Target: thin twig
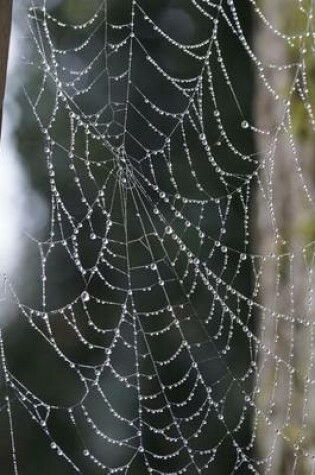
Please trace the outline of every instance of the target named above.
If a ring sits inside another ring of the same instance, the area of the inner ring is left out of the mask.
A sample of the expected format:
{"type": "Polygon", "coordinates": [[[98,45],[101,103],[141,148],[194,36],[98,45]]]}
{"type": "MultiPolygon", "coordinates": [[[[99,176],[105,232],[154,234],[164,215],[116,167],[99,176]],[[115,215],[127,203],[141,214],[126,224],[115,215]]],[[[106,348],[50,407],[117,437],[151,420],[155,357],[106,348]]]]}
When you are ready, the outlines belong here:
{"type": "Polygon", "coordinates": [[[7,65],[9,42],[11,28],[12,14],[12,0],[0,0],[0,137],[1,135],[2,109],[5,90],[6,78],[7,65]]]}

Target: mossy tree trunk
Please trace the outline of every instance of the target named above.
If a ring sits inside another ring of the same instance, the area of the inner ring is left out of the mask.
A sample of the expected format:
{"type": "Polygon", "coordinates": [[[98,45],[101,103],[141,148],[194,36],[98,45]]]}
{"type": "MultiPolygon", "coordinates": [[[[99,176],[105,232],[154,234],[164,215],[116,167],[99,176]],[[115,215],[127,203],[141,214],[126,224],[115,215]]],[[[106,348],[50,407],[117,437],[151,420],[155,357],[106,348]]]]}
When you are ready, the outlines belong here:
{"type": "Polygon", "coordinates": [[[7,61],[8,55],[9,41],[11,26],[12,0],[0,0],[0,135],[1,133],[2,109],[4,96],[6,79],[7,61]]]}
{"type": "MultiPolygon", "coordinates": [[[[1,136],[2,111],[5,89],[9,42],[11,27],[12,4],[12,0],[0,0],[0,138],[1,136]]],[[[2,410],[0,416],[0,426],[6,428],[7,434],[10,434],[11,425],[8,415],[9,404],[7,387],[6,372],[3,363],[3,353],[1,327],[0,328],[0,357],[1,361],[0,366],[0,404],[2,408],[6,407],[6,410],[2,410]]],[[[6,456],[2,458],[0,473],[17,474],[17,469],[14,465],[14,460],[12,457],[12,448],[10,436],[0,441],[0,452],[6,454],[6,456]]]]}
{"type": "MultiPolygon", "coordinates": [[[[314,301],[311,297],[315,286],[313,276],[314,248],[305,246],[315,239],[315,214],[304,185],[313,193],[315,182],[315,149],[314,132],[309,125],[308,111],[298,93],[302,69],[298,66],[291,69],[264,68],[265,77],[279,98],[272,95],[265,86],[260,72],[257,76],[255,114],[257,128],[272,131],[271,135],[258,135],[257,144],[263,162],[257,194],[255,219],[257,253],[270,256],[263,262],[260,286],[260,303],[273,312],[261,312],[259,336],[262,343],[257,386],[260,390],[257,396],[257,404],[262,413],[256,413],[257,450],[261,456],[269,458],[263,471],[275,475],[312,475],[314,470],[315,438],[315,389],[311,382],[314,377],[314,343],[313,326],[306,323],[314,319],[314,301]],[[277,259],[278,254],[287,254],[277,259]],[[278,317],[285,314],[288,318],[278,317]]],[[[290,44],[261,22],[255,26],[255,51],[263,65],[270,64],[284,65],[290,63],[307,64],[309,104],[315,105],[314,53],[307,38],[302,46],[300,38],[290,44]]],[[[289,34],[305,30],[309,17],[310,2],[295,2],[291,0],[261,0],[258,4],[271,24],[284,33],[289,34]]]]}

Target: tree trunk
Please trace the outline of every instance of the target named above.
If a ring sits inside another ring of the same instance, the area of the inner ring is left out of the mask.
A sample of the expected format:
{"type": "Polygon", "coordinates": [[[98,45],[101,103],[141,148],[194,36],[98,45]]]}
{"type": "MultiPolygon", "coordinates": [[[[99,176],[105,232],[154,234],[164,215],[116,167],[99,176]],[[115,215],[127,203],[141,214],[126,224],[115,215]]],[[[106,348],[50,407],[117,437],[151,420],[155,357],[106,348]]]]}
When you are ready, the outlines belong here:
{"type": "Polygon", "coordinates": [[[1,133],[2,111],[6,79],[7,61],[8,55],[9,41],[11,26],[12,0],[0,0],[0,135],[1,133]]]}
{"type": "MultiPolygon", "coordinates": [[[[271,135],[258,135],[257,144],[263,165],[260,174],[260,184],[257,191],[255,224],[258,246],[257,253],[268,257],[262,263],[260,283],[260,303],[271,311],[261,311],[259,337],[261,343],[259,369],[257,380],[257,404],[259,409],[256,413],[257,450],[262,457],[269,457],[262,472],[274,475],[310,475],[314,474],[315,434],[315,387],[311,383],[314,378],[314,327],[306,322],[314,320],[314,301],[311,297],[314,286],[313,274],[314,246],[305,247],[315,239],[315,214],[306,191],[305,183],[312,195],[315,180],[314,165],[314,132],[309,125],[308,112],[297,91],[301,74],[296,75],[297,69],[283,69],[265,68],[265,78],[280,97],[275,98],[264,85],[261,74],[257,74],[257,84],[255,110],[256,124],[258,128],[271,131],[271,135]],[[278,129],[278,140],[273,142],[278,129]]],[[[270,64],[284,65],[294,62],[301,62],[301,46],[295,42],[292,46],[260,21],[255,27],[255,47],[257,56],[263,65],[270,64]]],[[[302,11],[303,3],[286,0],[261,0],[259,4],[266,17],[275,28],[287,34],[305,30],[308,18],[302,11]]],[[[314,54],[311,49],[311,44],[306,41],[304,59],[308,67],[309,94],[314,94],[315,82],[310,73],[314,65],[314,54]]],[[[310,2],[304,2],[310,9],[310,2]]]]}

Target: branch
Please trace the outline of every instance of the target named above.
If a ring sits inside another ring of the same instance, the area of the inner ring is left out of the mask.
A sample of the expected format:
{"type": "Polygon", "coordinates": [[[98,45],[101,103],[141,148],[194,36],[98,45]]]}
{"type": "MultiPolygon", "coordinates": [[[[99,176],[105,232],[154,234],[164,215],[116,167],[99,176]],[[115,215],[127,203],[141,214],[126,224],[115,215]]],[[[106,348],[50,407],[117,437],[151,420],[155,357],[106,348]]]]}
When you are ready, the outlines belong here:
{"type": "Polygon", "coordinates": [[[2,111],[5,88],[6,80],[7,63],[10,33],[11,28],[12,6],[12,0],[0,0],[0,136],[1,134],[2,111]]]}

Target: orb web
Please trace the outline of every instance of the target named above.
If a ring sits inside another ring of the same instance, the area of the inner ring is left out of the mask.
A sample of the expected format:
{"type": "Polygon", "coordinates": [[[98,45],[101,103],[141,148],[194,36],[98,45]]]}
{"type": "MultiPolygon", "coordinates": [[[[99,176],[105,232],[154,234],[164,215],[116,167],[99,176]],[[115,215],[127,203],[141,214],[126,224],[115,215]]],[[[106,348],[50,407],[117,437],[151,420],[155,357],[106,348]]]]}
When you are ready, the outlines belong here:
{"type": "MultiPolygon", "coordinates": [[[[265,64],[255,52],[235,1],[192,0],[177,8],[133,0],[120,4],[108,0],[84,2],[52,2],[27,0],[27,56],[23,59],[31,81],[25,80],[24,95],[30,120],[40,190],[50,206],[46,225],[36,234],[24,233],[32,259],[29,279],[35,282],[31,297],[25,294],[12,276],[4,274],[6,299],[16,306],[17,324],[34,338],[37,354],[34,368],[44,380],[27,379],[10,360],[9,331],[2,329],[0,344],[3,375],[6,383],[2,412],[7,413],[13,474],[23,473],[19,449],[19,423],[15,412],[22,412],[30,418],[52,455],[60,460],[60,473],[105,473],[206,474],[218,469],[218,459],[228,452],[224,473],[270,473],[279,440],[293,443],[286,430],[294,396],[285,401],[287,416],[278,426],[273,420],[271,408],[276,389],[268,407],[259,400],[261,376],[267,364],[275,367],[270,385],[276,387],[284,374],[290,384],[297,377],[304,391],[303,428],[308,426],[308,410],[314,378],[313,322],[311,318],[314,256],[313,241],[292,254],[279,245],[264,256],[251,247],[253,196],[260,195],[273,228],[275,243],[281,242],[275,213],[273,173],[279,136],[287,136],[294,159],[295,177],[305,193],[305,207],[313,206],[312,193],[304,178],[292,123],[292,100],[297,94],[307,114],[310,128],[315,129],[309,89],[308,55],[314,54],[313,2],[291,2],[305,22],[293,36],[277,29],[255,0],[246,1],[249,12],[283,45],[298,44],[297,60],[287,64],[265,64]],[[245,78],[236,77],[229,48],[257,74],[257,80],[283,112],[277,124],[263,130],[255,125],[248,108],[244,111],[245,78]],[[309,276],[308,313],[298,312],[294,298],[294,263],[298,256],[304,258],[304,273],[309,276]],[[293,326],[307,327],[309,353],[305,371],[295,365],[293,326]],[[291,310],[280,310],[278,285],[285,265],[291,289],[291,310]],[[274,302],[265,303],[261,297],[263,276],[275,265],[274,302]],[[284,70],[293,72],[289,91],[276,91],[268,81],[269,70],[280,77],[284,70]],[[260,430],[269,430],[271,444],[265,453],[257,455],[256,445],[260,430]],[[275,344],[281,338],[290,340],[290,353],[279,354],[275,344]],[[256,152],[250,137],[263,136],[268,148],[256,152]],[[274,336],[266,340],[263,328],[270,319],[274,322],[274,336]],[[288,322],[289,336],[278,334],[282,322],[288,322]],[[72,284],[62,285],[66,276],[72,284]],[[234,246],[233,233],[239,236],[234,246]]],[[[296,456],[314,460],[303,444],[303,435],[294,440],[296,456]]]]}

